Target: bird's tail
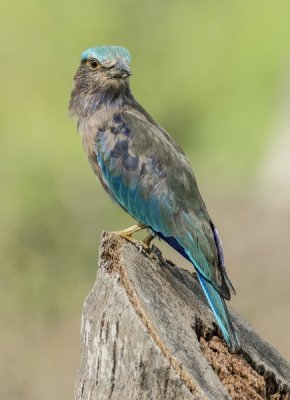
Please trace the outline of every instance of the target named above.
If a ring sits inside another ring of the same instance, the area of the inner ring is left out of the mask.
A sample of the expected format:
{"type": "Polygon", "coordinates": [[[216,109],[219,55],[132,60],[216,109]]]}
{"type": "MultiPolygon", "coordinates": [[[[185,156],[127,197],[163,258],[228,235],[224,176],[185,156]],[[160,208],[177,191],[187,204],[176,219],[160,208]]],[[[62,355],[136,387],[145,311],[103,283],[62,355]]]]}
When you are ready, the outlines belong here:
{"type": "Polygon", "coordinates": [[[231,321],[227,307],[225,301],[215,288],[197,271],[198,278],[206,297],[215,317],[216,320],[219,327],[220,328],[226,342],[233,352],[237,349],[240,345],[238,337],[234,327],[231,321]]]}

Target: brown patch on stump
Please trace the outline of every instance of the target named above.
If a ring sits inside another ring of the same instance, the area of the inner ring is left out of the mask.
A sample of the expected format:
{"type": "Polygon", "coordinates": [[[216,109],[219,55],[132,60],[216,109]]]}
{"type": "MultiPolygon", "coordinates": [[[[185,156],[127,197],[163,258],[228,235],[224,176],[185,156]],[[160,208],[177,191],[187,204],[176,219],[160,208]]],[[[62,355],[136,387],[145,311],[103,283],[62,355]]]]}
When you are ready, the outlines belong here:
{"type": "Polygon", "coordinates": [[[233,400],[246,400],[250,399],[255,400],[270,399],[268,400],[289,399],[288,395],[276,393],[275,394],[267,395],[267,383],[264,377],[254,370],[251,366],[240,354],[230,354],[227,347],[217,336],[213,336],[208,342],[202,337],[200,337],[200,342],[202,351],[205,356],[223,384],[224,384],[233,400]]]}

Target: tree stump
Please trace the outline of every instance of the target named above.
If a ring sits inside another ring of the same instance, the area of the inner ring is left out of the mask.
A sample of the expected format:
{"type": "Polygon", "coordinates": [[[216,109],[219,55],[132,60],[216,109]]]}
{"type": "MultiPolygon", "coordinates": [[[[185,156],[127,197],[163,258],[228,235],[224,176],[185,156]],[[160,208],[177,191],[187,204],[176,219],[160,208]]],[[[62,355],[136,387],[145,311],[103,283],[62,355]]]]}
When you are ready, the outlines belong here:
{"type": "Polygon", "coordinates": [[[248,324],[234,312],[230,311],[233,322],[237,329],[241,344],[241,350],[236,354],[230,353],[220,334],[194,273],[183,270],[163,259],[159,250],[155,246],[149,255],[116,234],[104,233],[100,244],[99,266],[95,283],[91,292],[85,300],[82,318],[81,341],[81,361],[75,385],[75,400],[181,400],[204,399],[290,399],[290,365],[280,356],[278,352],[256,334],[248,324]]]}

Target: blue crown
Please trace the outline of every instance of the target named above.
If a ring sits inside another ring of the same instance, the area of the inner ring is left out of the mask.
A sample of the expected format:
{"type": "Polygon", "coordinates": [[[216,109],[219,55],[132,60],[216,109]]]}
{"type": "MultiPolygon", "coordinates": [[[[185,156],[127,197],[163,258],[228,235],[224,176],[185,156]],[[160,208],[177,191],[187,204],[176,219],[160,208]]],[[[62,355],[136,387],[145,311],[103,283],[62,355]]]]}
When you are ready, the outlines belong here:
{"type": "Polygon", "coordinates": [[[129,51],[125,48],[118,46],[96,46],[98,47],[90,48],[88,49],[83,52],[81,58],[82,61],[92,57],[96,58],[99,62],[103,63],[103,62],[112,60],[117,58],[121,58],[125,60],[128,65],[130,64],[131,58],[129,51]]]}

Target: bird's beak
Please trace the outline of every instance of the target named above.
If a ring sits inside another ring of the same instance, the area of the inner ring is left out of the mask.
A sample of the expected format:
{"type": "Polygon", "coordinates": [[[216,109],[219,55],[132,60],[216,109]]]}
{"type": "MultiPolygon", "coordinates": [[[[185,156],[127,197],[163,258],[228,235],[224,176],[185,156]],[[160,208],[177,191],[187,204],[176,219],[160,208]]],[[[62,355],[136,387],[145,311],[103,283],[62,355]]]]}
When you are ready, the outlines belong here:
{"type": "Polygon", "coordinates": [[[113,78],[122,78],[124,79],[131,75],[131,70],[127,63],[123,60],[117,60],[117,61],[113,68],[111,69],[110,69],[109,73],[112,79],[113,78]]]}

